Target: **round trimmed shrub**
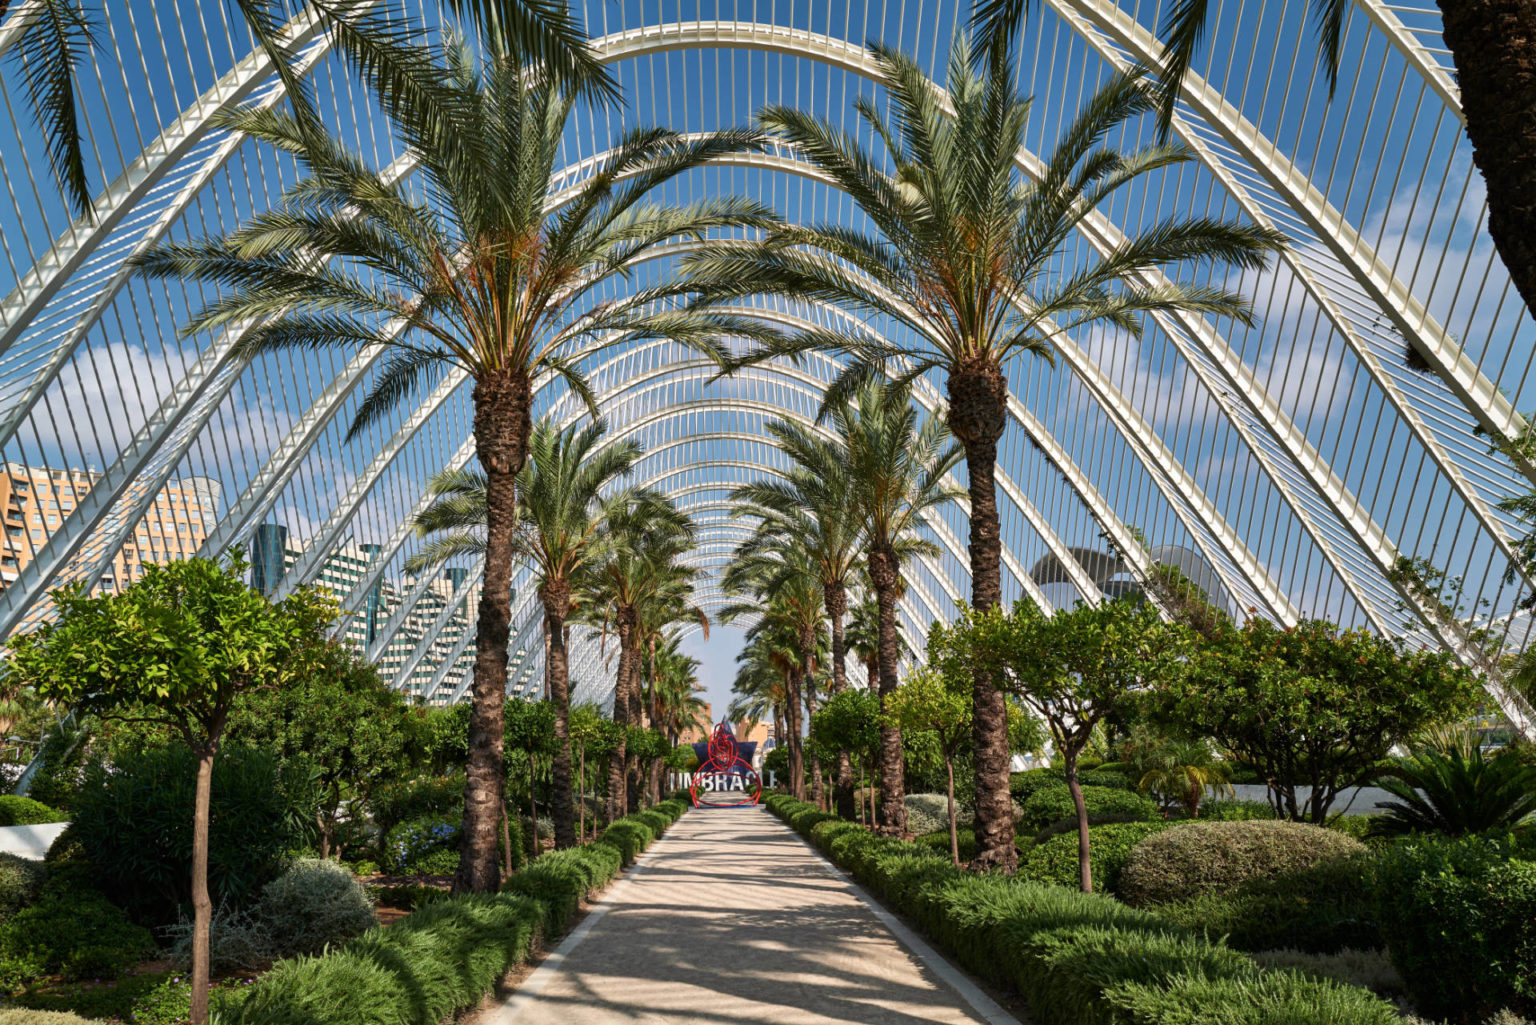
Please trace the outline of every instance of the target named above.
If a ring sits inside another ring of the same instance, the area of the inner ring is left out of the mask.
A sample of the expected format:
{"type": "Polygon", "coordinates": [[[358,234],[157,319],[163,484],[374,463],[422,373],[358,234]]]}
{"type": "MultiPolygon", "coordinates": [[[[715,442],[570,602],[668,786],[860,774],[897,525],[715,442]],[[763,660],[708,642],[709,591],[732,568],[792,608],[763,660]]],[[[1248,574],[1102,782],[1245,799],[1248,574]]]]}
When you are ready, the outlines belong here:
{"type": "Polygon", "coordinates": [[[151,932],[129,921],[123,911],[97,892],[88,889],[46,893],[37,903],[20,911],[0,928],[0,985],[12,987],[46,974],[58,973],[68,981],[89,978],[114,978],[155,948],[151,932]]]}
{"type": "Polygon", "coordinates": [[[1204,801],[1199,807],[1199,819],[1206,821],[1264,821],[1276,819],[1275,813],[1267,802],[1261,801],[1232,799],[1204,801]]]}
{"type": "MultiPolygon", "coordinates": [[[[1095,891],[1116,892],[1123,868],[1134,847],[1147,837],[1171,827],[1171,823],[1160,821],[1119,823],[1090,827],[1090,861],[1095,891]]],[[[1080,885],[1080,873],[1077,830],[1073,829],[1055,835],[1020,856],[1019,875],[1078,889],[1080,885]]]]}
{"type": "MultiPolygon", "coordinates": [[[[903,802],[906,811],[908,831],[915,834],[925,834],[941,830],[945,832],[947,838],[948,823],[947,800],[946,794],[909,794],[904,797],[903,802]]],[[[957,827],[971,824],[974,815],[957,802],[956,807],[957,827]]]]}
{"type": "Polygon", "coordinates": [[[385,838],[383,865],[387,871],[398,874],[450,874],[458,870],[461,817],[457,815],[436,814],[404,821],[391,828],[385,838]]]}
{"type": "Polygon", "coordinates": [[[1512,858],[1513,849],[1506,840],[1472,836],[1453,840],[1424,837],[1397,844],[1380,853],[1377,874],[1376,908],[1386,946],[1420,1013],[1433,1019],[1447,1018],[1455,1022],[1479,1022],[1502,1007],[1529,1018],[1536,1013],[1536,863],[1512,858]]]}
{"type": "MultiPolygon", "coordinates": [[[[1043,767],[1010,774],[1010,795],[1016,803],[1023,804],[1038,791],[1065,782],[1065,770],[1054,767],[1043,767]]],[[[1107,766],[1095,769],[1080,768],[1078,775],[1080,785],[1104,787],[1116,789],[1130,789],[1132,784],[1130,774],[1118,768],[1111,768],[1107,766]]]]}
{"type": "Polygon", "coordinates": [[[0,922],[8,921],[16,912],[36,902],[46,874],[44,863],[24,859],[12,854],[0,853],[0,922]]]}
{"type": "Polygon", "coordinates": [[[10,826],[44,824],[65,821],[68,815],[45,804],[27,797],[14,795],[0,795],[0,827],[10,826]]]}
{"type": "MultiPolygon", "coordinates": [[[[1114,815],[1140,821],[1160,820],[1161,816],[1155,801],[1129,790],[1084,784],[1082,788],[1085,806],[1090,817],[1114,815]]],[[[1076,811],[1068,785],[1064,781],[1036,790],[1022,805],[1022,823],[1029,829],[1037,830],[1064,819],[1076,819],[1076,811]]]]}
{"type": "Polygon", "coordinates": [[[1182,824],[1147,838],[1133,849],[1120,876],[1120,896],[1134,906],[1183,900],[1207,894],[1228,892],[1251,880],[1274,878],[1325,862],[1365,853],[1365,846],[1350,836],[1318,826],[1284,820],[1265,821],[1197,822],[1182,824]]]}
{"type": "Polygon", "coordinates": [[[256,915],[265,926],[278,953],[283,956],[317,953],[327,946],[359,934],[377,924],[373,901],[370,895],[345,867],[332,860],[301,859],[294,862],[284,874],[266,886],[256,909],[256,915]]]}

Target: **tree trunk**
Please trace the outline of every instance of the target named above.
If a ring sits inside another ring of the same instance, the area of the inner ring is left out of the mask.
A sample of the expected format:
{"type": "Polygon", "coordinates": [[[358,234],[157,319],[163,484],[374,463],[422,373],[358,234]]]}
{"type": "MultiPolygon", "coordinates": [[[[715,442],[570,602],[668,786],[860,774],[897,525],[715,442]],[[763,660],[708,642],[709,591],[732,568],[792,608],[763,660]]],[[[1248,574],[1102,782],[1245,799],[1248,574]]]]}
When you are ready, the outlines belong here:
{"type": "Polygon", "coordinates": [[[958,846],[954,789],[953,758],[946,752],[945,759],[947,782],[947,811],[950,842],[953,864],[958,866],[960,862],[958,846]]]}
{"type": "Polygon", "coordinates": [[[208,1018],[210,990],[212,904],[208,886],[209,839],[212,771],[223,725],[220,720],[210,732],[210,738],[194,750],[198,758],[194,805],[193,849],[191,886],[194,917],[190,1017],[191,1025],[204,1025],[208,1018]]]}
{"type": "Polygon", "coordinates": [[[801,733],[801,691],[798,670],[793,670],[786,674],[786,731],[789,756],[787,771],[790,777],[790,793],[798,800],[804,800],[805,794],[803,751],[801,733]]]}
{"type": "Polygon", "coordinates": [[[1536,314],[1536,6],[1529,0],[1438,0],[1443,18],[1443,37],[1453,56],[1468,136],[1473,146],[1473,160],[1485,179],[1488,208],[1488,230],[1516,288],[1529,310],[1536,314]]]}
{"type": "Polygon", "coordinates": [[[627,760],[627,740],[624,729],[628,723],[628,700],[629,666],[634,657],[633,636],[636,613],[632,606],[621,606],[617,615],[617,629],[620,649],[616,673],[612,716],[613,720],[620,728],[618,742],[609,758],[608,794],[606,803],[607,819],[610,824],[627,814],[625,771],[627,760]]]}
{"type": "Polygon", "coordinates": [[[1067,785],[1073,801],[1077,817],[1078,835],[1078,847],[1081,891],[1085,893],[1092,893],[1093,889],[1090,851],[1090,839],[1088,815],[1077,772],[1077,752],[1064,752],[1063,757],[1067,785]]]}
{"type": "MultiPolygon", "coordinates": [[[[844,628],[847,600],[846,589],[840,582],[824,587],[824,601],[830,624],[832,670],[830,688],[833,698],[847,688],[846,657],[846,645],[844,628]]],[[[834,785],[834,809],[839,816],[851,821],[854,814],[854,800],[851,759],[848,751],[840,750],[837,755],[834,785]]]]}
{"type": "Polygon", "coordinates": [[[485,374],[476,381],[472,395],[477,456],[487,476],[486,559],[478,613],[469,728],[464,812],[462,817],[460,863],[454,879],[453,892],[495,893],[500,887],[500,865],[497,858],[497,827],[501,816],[504,781],[504,713],[511,612],[512,551],[516,517],[515,479],[526,459],[527,441],[531,429],[529,380],[522,373],[485,374]]]}
{"type": "Polygon", "coordinates": [[[541,841],[538,834],[537,809],[534,774],[534,764],[531,754],[529,758],[530,772],[530,784],[529,789],[531,829],[533,845],[531,858],[537,858],[542,852],[541,841]]]}
{"type": "Polygon", "coordinates": [[[570,700],[569,665],[565,620],[570,604],[570,591],[568,582],[562,579],[545,581],[539,592],[544,605],[548,648],[546,667],[547,687],[555,706],[555,750],[553,755],[551,813],[557,850],[576,845],[574,807],[572,797],[572,763],[569,730],[570,700]]]}
{"type": "Polygon", "coordinates": [[[579,750],[578,781],[579,802],[578,807],[579,811],[578,830],[578,840],[584,842],[586,837],[586,807],[585,798],[586,794],[585,757],[585,743],[583,743],[579,750]]]}
{"type": "Polygon", "coordinates": [[[878,693],[882,718],[879,730],[880,760],[880,778],[879,825],[887,833],[900,836],[905,830],[904,771],[901,730],[883,718],[890,697],[898,687],[899,646],[896,625],[896,608],[899,585],[899,563],[895,552],[888,543],[871,548],[868,559],[870,575],[876,592],[878,612],[878,693]]]}
{"type": "Polygon", "coordinates": [[[505,802],[503,800],[501,818],[502,844],[503,849],[502,858],[502,865],[504,877],[510,876],[513,870],[509,817],[505,802]]]}
{"type": "MultiPolygon", "coordinates": [[[[630,724],[637,728],[646,728],[643,714],[642,653],[637,647],[631,665],[628,689],[630,724]]],[[[638,755],[631,754],[626,761],[626,801],[629,812],[639,811],[642,807],[642,770],[638,755]]]]}
{"type": "MultiPolygon", "coordinates": [[[[1007,384],[1000,368],[993,361],[978,359],[952,367],[948,377],[949,408],[948,424],[965,451],[971,509],[968,546],[972,581],[972,606],[980,612],[1001,604],[1000,528],[994,477],[998,442],[1005,424],[1007,384]]],[[[978,851],[971,867],[982,870],[1001,868],[1012,873],[1017,864],[1009,781],[1009,757],[1005,697],[986,666],[979,666],[973,680],[973,727],[975,783],[975,829],[978,851]]]]}

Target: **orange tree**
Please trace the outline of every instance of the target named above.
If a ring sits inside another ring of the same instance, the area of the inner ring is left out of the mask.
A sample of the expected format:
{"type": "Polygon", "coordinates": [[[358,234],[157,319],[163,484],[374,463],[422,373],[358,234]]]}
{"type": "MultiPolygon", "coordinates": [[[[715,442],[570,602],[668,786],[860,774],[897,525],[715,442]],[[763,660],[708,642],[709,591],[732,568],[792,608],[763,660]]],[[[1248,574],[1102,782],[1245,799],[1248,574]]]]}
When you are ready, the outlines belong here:
{"type": "Polygon", "coordinates": [[[48,700],[107,718],[130,719],[167,726],[189,746],[197,760],[193,838],[192,887],[194,917],[191,1020],[197,1025],[207,1020],[211,905],[208,886],[209,814],[213,763],[237,695],[257,687],[283,685],[312,671],[311,663],[321,650],[321,629],[334,618],[335,606],[317,590],[301,589],[275,605],[241,580],[247,564],[237,557],[226,565],[206,559],[189,559],[159,566],[146,563],[144,577],[119,594],[91,595],[83,582],[55,591],[58,619],[9,641],[13,675],[48,700]]]}

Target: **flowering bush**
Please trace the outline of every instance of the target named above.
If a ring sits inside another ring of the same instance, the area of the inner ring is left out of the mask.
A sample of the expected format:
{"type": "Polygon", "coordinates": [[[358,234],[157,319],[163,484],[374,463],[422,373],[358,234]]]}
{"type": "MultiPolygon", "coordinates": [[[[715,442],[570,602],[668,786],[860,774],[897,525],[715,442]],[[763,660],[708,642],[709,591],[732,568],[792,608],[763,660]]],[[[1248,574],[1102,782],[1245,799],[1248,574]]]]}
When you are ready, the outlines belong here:
{"type": "Polygon", "coordinates": [[[384,844],[385,868],[389,871],[402,874],[445,874],[457,871],[460,821],[456,815],[431,815],[405,821],[393,827],[388,833],[384,844]]]}

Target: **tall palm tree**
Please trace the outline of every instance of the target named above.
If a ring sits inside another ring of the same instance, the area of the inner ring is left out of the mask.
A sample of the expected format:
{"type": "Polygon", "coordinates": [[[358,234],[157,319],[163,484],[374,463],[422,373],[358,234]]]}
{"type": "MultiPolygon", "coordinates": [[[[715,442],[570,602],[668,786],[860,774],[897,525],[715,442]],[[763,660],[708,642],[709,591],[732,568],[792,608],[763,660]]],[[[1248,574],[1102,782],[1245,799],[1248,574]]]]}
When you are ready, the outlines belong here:
{"type": "MultiPolygon", "coordinates": [[[[33,115],[43,133],[51,168],[76,216],[94,219],[88,174],[85,170],[75,84],[81,62],[95,46],[95,10],[80,0],[37,0],[16,16],[29,18],[11,53],[23,76],[33,115]]],[[[482,33],[502,33],[513,51],[599,98],[618,99],[619,88],[588,44],[580,22],[567,4],[536,0],[448,0],[442,6],[482,33]]],[[[297,56],[281,40],[281,18],[287,6],[267,0],[233,0],[259,46],[272,61],[295,113],[314,123],[316,119],[308,85],[293,71],[297,56]]],[[[345,24],[346,3],[311,0],[322,24],[345,24]]],[[[12,7],[10,0],[0,0],[0,23],[12,7]]]]}
{"type": "MultiPolygon", "coordinates": [[[[546,644],[546,691],[556,713],[551,812],[557,848],[576,844],[575,813],[571,795],[570,694],[567,624],[579,599],[573,588],[588,566],[626,538],[613,532],[603,515],[602,492],[628,473],[643,453],[639,444],[630,440],[603,446],[604,424],[562,429],[547,417],[535,424],[529,441],[529,458],[517,481],[519,529],[514,532],[514,555],[532,568],[538,579],[538,596],[543,607],[546,644]]],[[[406,566],[414,571],[470,551],[483,552],[487,507],[485,474],[462,470],[440,473],[428,488],[437,499],[416,518],[417,531],[433,538],[406,566]]],[[[638,506],[660,500],[646,492],[632,492],[609,500],[638,506]]]]}
{"type": "MultiPolygon", "coordinates": [[[[1536,194],[1536,94],[1528,85],[1536,71],[1536,7],[1527,0],[1436,0],[1442,15],[1442,36],[1452,57],[1468,137],[1473,146],[1473,159],[1486,183],[1489,233],[1524,303],[1536,316],[1536,205],[1529,198],[1536,194]]],[[[1159,114],[1163,133],[1169,130],[1180,86],[1203,42],[1212,0],[1176,0],[1167,5],[1159,30],[1164,45],[1159,70],[1159,114]]],[[[1330,96],[1336,91],[1345,16],[1353,5],[1347,0],[1308,0],[1330,96]]],[[[982,36],[1011,35],[1033,5],[1031,0],[977,0],[971,20],[982,36]]]]}
{"type": "MultiPolygon", "coordinates": [[[[1246,300],[1217,286],[1141,284],[1141,274],[1192,262],[1258,268],[1283,239],[1257,226],[1200,217],[1167,219],[1126,240],[1107,256],[1086,261],[1066,251],[1077,223],[1135,179],[1191,158],[1180,146],[1159,145],[1122,153],[1103,144],[1123,124],[1153,109],[1153,95],[1136,74],[1113,77],[1063,132],[1038,181],[1025,181],[1018,166],[1030,103],[1017,93],[1010,40],[998,32],[989,43],[981,71],[972,71],[969,42],[961,35],[950,53],[947,82],[952,113],[937,101],[933,84],[911,58],[876,43],[869,48],[893,108],[889,118],[867,97],[855,103],[880,151],[866,151],[857,138],[806,112],[777,105],[758,114],[760,125],[804,154],[816,169],[852,198],[874,233],[852,228],[780,226],[755,243],[706,247],[687,262],[700,296],[712,301],[761,293],[842,304],[905,327],[894,339],[814,329],[741,357],[743,362],[820,347],[848,356],[848,364],[827,393],[830,405],[882,372],[909,379],[936,369],[946,378],[949,427],[964,447],[969,484],[972,605],[986,611],[1001,602],[1000,529],[994,475],[998,443],[1006,423],[1008,361],[1052,359],[1052,333],[1103,324],[1139,337],[1142,313],[1175,310],[1252,320],[1246,300]]],[[[977,866],[1014,866],[1005,701],[986,667],[979,667],[973,683],[977,866]]]]}
{"type": "MultiPolygon", "coordinates": [[[[831,409],[832,424],[844,447],[853,506],[862,523],[868,576],[876,599],[876,652],[877,688],[882,714],[897,685],[901,646],[896,616],[897,606],[904,588],[901,567],[912,558],[937,552],[935,544],[916,533],[921,516],[940,505],[961,497],[961,491],[945,482],[962,454],[939,417],[919,418],[906,385],[866,383],[831,409]]],[[[880,736],[881,826],[898,833],[905,829],[904,771],[900,730],[883,715],[880,736]]]]}
{"type": "Polygon", "coordinates": [[[649,694],[652,726],[663,734],[674,747],[684,732],[690,729],[707,728],[709,724],[703,718],[705,703],[699,695],[697,674],[700,664],[698,660],[679,651],[682,633],[672,630],[650,660],[649,694]]]}
{"type": "MultiPolygon", "coordinates": [[[[819,579],[830,628],[831,648],[829,697],[839,694],[847,685],[844,621],[847,611],[847,584],[857,571],[862,555],[862,525],[858,516],[847,468],[846,451],[839,443],[788,420],[774,419],[765,428],[792,463],[780,479],[756,481],[736,488],[730,497],[740,513],[759,522],[752,536],[736,548],[738,559],[772,551],[783,538],[790,538],[805,551],[819,579]]],[[[835,800],[838,813],[849,820],[855,814],[851,760],[846,750],[838,754],[835,781],[835,800]]]]}
{"type": "Polygon", "coordinates": [[[227,236],[158,247],[139,261],[148,275],[187,278],[223,286],[227,294],[198,312],[184,328],[188,333],[250,323],[236,355],[321,347],[384,346],[388,353],[352,424],[352,437],[452,370],[473,380],[473,434],[487,489],[486,570],[478,614],[462,845],[456,891],[491,892],[499,886],[496,827],[500,811],[511,570],[518,518],[514,483],[527,457],[534,375],[551,371],[590,403],[591,393],[575,362],[596,347],[662,336],[720,358],[720,332],[763,332],[742,318],[674,305],[680,285],[637,290],[624,299],[602,300],[593,292],[671,238],[770,222],[767,208],[731,197],[678,207],[649,200],[652,189],[724,152],[757,145],[755,134],[735,131],[688,138],[659,127],[625,133],[562,203],[549,192],[577,91],[543,74],[503,31],[483,32],[478,55],[451,38],[417,44],[418,31],[383,12],[334,23],[338,42],[366,79],[395,132],[417,159],[421,186],[385,176],[359,156],[290,115],[246,110],[227,116],[223,124],[293,154],[310,172],[276,206],[227,236]]]}
{"type": "MultiPolygon", "coordinates": [[[[709,629],[709,617],[694,601],[694,582],[700,571],[673,561],[662,584],[640,608],[635,631],[635,641],[639,655],[633,662],[633,678],[628,690],[630,702],[629,722],[639,726],[647,717],[653,729],[660,729],[655,685],[659,677],[657,660],[666,644],[673,638],[677,624],[691,621],[700,627],[707,640],[709,629]]],[[[664,759],[654,756],[648,766],[642,765],[638,758],[631,759],[626,767],[629,803],[636,806],[645,792],[651,802],[660,801],[660,782],[664,759]]]]}
{"type": "Polygon", "coordinates": [[[733,698],[726,711],[731,720],[771,721],[776,743],[785,743],[788,694],[789,668],[796,663],[791,647],[780,648],[773,631],[761,629],[764,620],[751,629],[736,659],[738,669],[732,684],[733,698]]]}
{"type": "Polygon", "coordinates": [[[722,578],[722,589],[739,597],[719,613],[723,623],[753,616],[758,620],[747,633],[771,632],[776,635],[770,646],[786,675],[786,712],[782,742],[788,747],[791,794],[804,799],[804,756],[803,737],[805,689],[813,680],[816,666],[817,637],[822,618],[822,593],[819,579],[804,552],[786,545],[771,558],[762,555],[749,561],[733,561],[722,578]]]}
{"type": "MultiPolygon", "coordinates": [[[[692,571],[681,565],[679,559],[695,545],[694,526],[690,518],[669,503],[641,502],[626,494],[605,504],[604,515],[610,531],[625,542],[615,545],[590,567],[584,583],[588,596],[588,620],[606,632],[611,626],[617,637],[618,651],[612,716],[618,725],[639,724],[639,672],[642,655],[641,610],[650,606],[675,603],[690,585],[692,571]]],[[[607,814],[611,821],[629,812],[626,777],[629,755],[622,730],[618,742],[610,752],[607,814]]]]}

